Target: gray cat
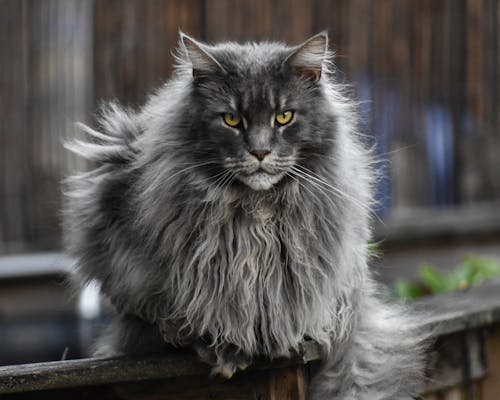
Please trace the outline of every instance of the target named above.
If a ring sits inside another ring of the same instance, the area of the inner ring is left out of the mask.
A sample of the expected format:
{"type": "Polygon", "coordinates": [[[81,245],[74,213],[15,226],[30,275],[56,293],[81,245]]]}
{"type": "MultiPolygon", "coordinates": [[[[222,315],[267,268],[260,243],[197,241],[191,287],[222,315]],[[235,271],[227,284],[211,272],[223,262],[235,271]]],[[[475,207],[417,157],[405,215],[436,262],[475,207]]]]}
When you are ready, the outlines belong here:
{"type": "Polygon", "coordinates": [[[237,370],[246,368],[256,356],[278,357],[290,355],[307,338],[317,341],[324,349],[324,364],[312,385],[312,399],[408,399],[417,392],[423,361],[422,333],[417,330],[415,320],[403,308],[380,301],[367,265],[373,178],[372,158],[359,137],[355,107],[335,80],[325,33],[319,33],[296,48],[277,43],[224,43],[209,47],[181,33],[174,76],[152,96],[139,112],[111,104],[103,108],[98,130],[82,126],[90,140],[71,143],[70,149],[94,162],[95,169],[66,180],[65,226],[68,250],[77,258],[79,275],[84,282],[96,279],[118,313],[106,336],[100,340],[98,354],[105,355],[166,351],[169,346],[193,347],[214,372],[229,377],[237,370]]]}

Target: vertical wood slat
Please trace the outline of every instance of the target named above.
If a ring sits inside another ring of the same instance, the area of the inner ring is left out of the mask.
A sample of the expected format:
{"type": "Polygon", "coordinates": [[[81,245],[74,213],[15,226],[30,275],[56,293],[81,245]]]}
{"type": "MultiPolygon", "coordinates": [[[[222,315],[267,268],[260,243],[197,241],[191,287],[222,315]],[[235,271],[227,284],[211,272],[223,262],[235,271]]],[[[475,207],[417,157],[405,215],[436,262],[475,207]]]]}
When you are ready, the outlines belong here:
{"type": "Polygon", "coordinates": [[[487,337],[487,348],[486,352],[488,355],[488,361],[489,369],[486,377],[482,382],[481,393],[482,391],[482,396],[481,400],[497,400],[500,392],[500,326],[495,326],[489,333],[487,337]]]}
{"type": "Polygon", "coordinates": [[[67,173],[74,162],[61,147],[62,139],[74,136],[74,120],[84,120],[90,109],[88,90],[90,69],[87,64],[91,57],[88,51],[90,39],[88,27],[92,2],[84,0],[16,1],[3,1],[2,7],[7,7],[7,12],[1,14],[8,20],[1,26],[8,30],[1,35],[4,40],[0,45],[0,52],[11,52],[2,58],[2,92],[6,101],[5,114],[2,120],[2,158],[2,200],[0,204],[0,230],[5,251],[16,252],[57,247],[60,239],[59,222],[60,197],[59,180],[67,173]]]}
{"type": "Polygon", "coordinates": [[[307,388],[307,381],[305,367],[303,366],[299,366],[297,367],[291,367],[278,370],[274,370],[269,373],[269,400],[306,400],[307,388]]]}
{"type": "Polygon", "coordinates": [[[494,138],[495,140],[488,140],[489,144],[487,153],[489,162],[488,169],[489,180],[492,186],[486,189],[490,192],[500,193],[500,181],[494,172],[492,176],[492,171],[500,171],[500,137],[499,133],[500,121],[500,56],[498,52],[500,47],[500,2],[496,0],[485,0],[484,13],[484,39],[482,45],[485,60],[484,65],[484,73],[481,81],[484,103],[485,114],[484,129],[488,138],[494,138]]]}
{"type": "Polygon", "coordinates": [[[94,97],[96,102],[115,98],[127,104],[135,106],[143,102],[147,94],[156,86],[167,79],[172,67],[173,59],[170,51],[176,47],[179,29],[198,37],[201,31],[201,13],[198,0],[174,0],[166,2],[155,0],[140,1],[136,0],[124,1],[96,1],[94,12],[94,97]]]}
{"type": "Polygon", "coordinates": [[[482,122],[484,115],[484,100],[481,91],[481,84],[483,68],[483,56],[484,56],[482,43],[483,39],[483,29],[482,25],[483,19],[483,10],[484,0],[467,0],[467,29],[467,56],[466,60],[467,76],[467,90],[468,108],[474,117],[482,122]]]}
{"type": "Polygon", "coordinates": [[[26,87],[25,80],[27,76],[26,66],[24,62],[22,52],[26,38],[26,32],[17,33],[18,22],[24,20],[26,2],[13,2],[3,1],[1,5],[3,11],[1,17],[3,21],[0,25],[2,41],[2,62],[0,79],[2,83],[2,105],[1,109],[2,121],[9,121],[2,123],[2,150],[3,198],[3,206],[1,220],[4,240],[18,244],[24,236],[23,211],[21,194],[24,177],[21,158],[24,144],[25,128],[21,112],[26,109],[26,87]],[[7,93],[11,93],[8,99],[7,93]]]}
{"type": "MultiPolygon", "coordinates": [[[[276,5],[266,1],[258,0],[251,4],[242,0],[230,1],[232,0],[205,0],[205,35],[204,39],[210,42],[215,42],[225,40],[233,40],[242,41],[254,39],[272,38],[273,34],[272,29],[272,23],[277,16],[276,10],[276,5]]],[[[276,26],[278,30],[280,26],[280,22],[276,21],[276,26]]]]}
{"type": "Polygon", "coordinates": [[[143,102],[147,93],[168,77],[173,59],[169,53],[176,44],[178,27],[197,37],[211,41],[225,39],[248,40],[275,39],[297,44],[310,35],[326,28],[338,53],[339,79],[364,80],[363,88],[373,101],[365,107],[372,113],[366,124],[372,132],[380,134],[380,152],[392,161],[394,210],[429,205],[427,181],[432,173],[427,164],[428,153],[423,124],[429,104],[437,104],[449,113],[455,134],[455,200],[461,202],[499,199],[500,183],[495,173],[500,167],[500,140],[497,132],[500,121],[500,3],[495,0],[382,0],[376,4],[368,0],[312,0],[243,1],[211,0],[166,1],[154,0],[100,0],[96,2],[82,0],[2,1],[2,45],[2,91],[13,95],[3,96],[1,150],[0,251],[8,245],[11,250],[58,247],[57,212],[59,202],[57,182],[67,169],[82,169],[82,162],[61,149],[60,140],[75,135],[72,121],[89,117],[99,101],[115,98],[128,104],[137,105],[143,102]]]}
{"type": "Polygon", "coordinates": [[[206,14],[205,24],[207,35],[205,39],[212,42],[224,40],[236,40],[240,41],[259,40],[279,40],[294,44],[298,44],[314,33],[316,33],[313,24],[315,6],[306,0],[279,0],[271,2],[260,0],[251,3],[244,0],[206,0],[205,4],[206,14]]]}

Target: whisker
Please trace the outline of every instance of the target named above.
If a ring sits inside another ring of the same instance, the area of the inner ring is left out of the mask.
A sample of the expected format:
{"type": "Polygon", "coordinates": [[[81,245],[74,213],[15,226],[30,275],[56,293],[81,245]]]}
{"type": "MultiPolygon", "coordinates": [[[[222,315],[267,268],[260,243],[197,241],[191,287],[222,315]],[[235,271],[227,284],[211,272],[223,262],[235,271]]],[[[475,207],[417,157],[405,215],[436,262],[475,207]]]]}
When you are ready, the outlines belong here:
{"type": "Polygon", "coordinates": [[[291,168],[300,171],[305,175],[319,184],[324,185],[325,189],[330,191],[331,193],[337,195],[341,199],[346,199],[351,201],[358,206],[363,209],[371,213],[374,213],[370,208],[349,194],[341,190],[325,181],[319,177],[312,171],[302,166],[297,165],[291,168]]]}
{"type": "Polygon", "coordinates": [[[210,204],[210,216],[213,221],[213,212],[216,202],[216,201],[225,188],[229,186],[234,178],[234,175],[232,171],[228,169],[224,170],[224,174],[216,180],[216,185],[210,197],[210,201],[206,203],[204,207],[203,212],[205,211],[207,206],[210,204]]]}
{"type": "Polygon", "coordinates": [[[304,173],[313,179],[329,188],[337,193],[338,197],[340,198],[344,197],[362,209],[368,212],[372,216],[377,219],[380,223],[384,224],[384,221],[376,214],[372,208],[365,204],[361,202],[350,194],[344,192],[338,188],[321,179],[317,174],[303,166],[299,166],[313,175],[310,175],[305,172],[304,173]]]}
{"type": "MultiPolygon", "coordinates": [[[[299,178],[304,178],[303,176],[299,174],[295,171],[290,170],[286,172],[286,175],[290,177],[306,191],[315,199],[321,204],[322,202],[314,191],[302,182],[299,178]]],[[[327,196],[326,198],[332,207],[332,208],[336,209],[338,208],[336,204],[327,196]]],[[[316,187],[314,184],[312,186],[316,187]]]]}
{"type": "MultiPolygon", "coordinates": [[[[313,182],[311,182],[302,174],[294,170],[290,170],[285,173],[293,179],[305,190],[315,199],[316,199],[320,205],[322,202],[314,191],[297,178],[301,178],[305,181],[309,183],[320,192],[324,193],[323,189],[313,182]]],[[[325,198],[333,209],[338,209],[338,205],[334,203],[334,201],[327,195],[325,198]]]]}

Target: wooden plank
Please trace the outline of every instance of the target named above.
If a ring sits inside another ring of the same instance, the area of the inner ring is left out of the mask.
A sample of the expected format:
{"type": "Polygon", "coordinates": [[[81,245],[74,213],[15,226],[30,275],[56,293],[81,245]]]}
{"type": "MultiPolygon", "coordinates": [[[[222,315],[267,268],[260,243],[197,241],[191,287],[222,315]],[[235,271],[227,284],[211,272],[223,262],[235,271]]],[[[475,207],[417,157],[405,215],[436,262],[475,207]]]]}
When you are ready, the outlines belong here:
{"type": "Polygon", "coordinates": [[[265,370],[255,370],[237,374],[229,380],[215,377],[208,377],[204,376],[193,378],[183,378],[165,381],[145,382],[141,384],[119,384],[114,386],[115,391],[120,399],[137,400],[191,400],[206,399],[229,400],[306,400],[306,376],[304,366],[277,369],[265,370]]]}
{"type": "Polygon", "coordinates": [[[500,325],[497,325],[488,332],[486,344],[487,343],[486,353],[488,358],[488,371],[486,377],[482,382],[482,400],[497,400],[500,392],[500,325]]]}
{"type": "Polygon", "coordinates": [[[448,390],[442,394],[442,399],[445,400],[465,400],[465,394],[462,388],[458,387],[456,387],[449,390],[448,390]]]}
{"type": "Polygon", "coordinates": [[[252,371],[244,373],[238,373],[229,380],[217,377],[201,376],[159,381],[152,381],[135,384],[119,384],[113,386],[118,399],[135,400],[194,400],[203,399],[226,400],[241,400],[270,399],[268,387],[269,376],[274,372],[271,371],[252,371]]]}
{"type": "Polygon", "coordinates": [[[436,240],[420,241],[416,243],[410,242],[395,244],[381,243],[381,257],[372,259],[371,268],[377,273],[377,280],[392,288],[397,280],[406,280],[415,281],[419,280],[420,268],[423,264],[430,264],[436,267],[440,273],[447,274],[456,269],[464,260],[467,255],[471,255],[475,257],[494,260],[500,260],[499,236],[495,237],[472,240],[461,240],[455,239],[454,243],[447,243],[436,240]]]}
{"type": "MultiPolygon", "coordinates": [[[[184,376],[207,375],[210,369],[193,355],[173,352],[167,355],[142,358],[94,359],[87,359],[4,367],[0,367],[0,393],[13,393],[21,391],[43,390],[138,381],[178,378],[184,376]]],[[[421,312],[421,323],[424,328],[432,329],[436,336],[457,334],[456,339],[450,339],[452,344],[446,348],[456,348],[452,340],[467,344],[459,357],[467,357],[467,378],[476,379],[484,374],[484,365],[482,359],[481,341],[475,332],[470,333],[465,342],[460,342],[461,332],[492,325],[500,321],[500,281],[493,281],[464,292],[449,294],[420,301],[415,304],[415,308],[421,312]]],[[[300,354],[290,359],[277,360],[270,364],[261,361],[252,366],[250,371],[259,371],[265,369],[275,369],[299,365],[319,359],[321,354],[317,345],[311,342],[306,342],[300,354]]],[[[270,381],[270,389],[278,387],[280,381],[293,381],[298,393],[305,392],[302,371],[296,376],[290,373],[275,376],[270,381]]],[[[462,365],[458,360],[452,361],[452,365],[462,365]]],[[[458,373],[459,378],[464,374],[458,373]]],[[[442,386],[444,380],[440,378],[442,386]]]]}
{"type": "Polygon", "coordinates": [[[72,272],[75,260],[64,253],[58,252],[43,252],[41,253],[29,253],[14,255],[0,255],[0,279],[17,278],[32,278],[45,275],[66,275],[72,272]]]}
{"type": "Polygon", "coordinates": [[[206,399],[229,400],[306,400],[306,376],[303,366],[266,370],[256,370],[238,373],[229,380],[217,377],[211,377],[207,375],[197,376],[185,376],[172,379],[150,380],[93,386],[75,387],[42,391],[3,394],[1,399],[40,399],[49,398],[54,400],[71,398],[76,400],[92,398],[107,399],[140,400],[193,400],[206,399]]]}
{"type": "Polygon", "coordinates": [[[484,332],[481,328],[477,330],[461,332],[450,335],[440,336],[429,353],[427,369],[427,378],[423,390],[424,393],[435,393],[448,391],[448,389],[460,387],[467,393],[473,395],[477,390],[477,382],[486,375],[487,367],[487,363],[484,356],[485,350],[484,332]]]}
{"type": "MultiPolygon", "coordinates": [[[[173,351],[167,355],[146,357],[128,357],[109,359],[84,359],[55,362],[28,364],[13,366],[0,367],[0,394],[33,391],[106,384],[122,382],[132,382],[156,379],[164,379],[177,378],[185,376],[208,376],[210,371],[208,366],[200,362],[194,354],[173,351]]],[[[317,344],[310,342],[306,342],[300,354],[288,359],[279,359],[272,362],[259,361],[250,367],[250,371],[257,371],[265,369],[274,369],[303,364],[319,358],[319,350],[317,344]]]]}
{"type": "Polygon", "coordinates": [[[313,26],[313,8],[308,0],[279,0],[271,2],[260,0],[251,3],[243,0],[206,0],[205,5],[206,15],[205,24],[208,41],[212,42],[224,40],[232,40],[243,41],[274,40],[285,41],[291,44],[297,44],[305,40],[314,33],[313,26]]]}
{"type": "Polygon", "coordinates": [[[482,123],[484,116],[484,97],[482,93],[481,83],[483,76],[484,53],[482,44],[483,38],[482,20],[483,16],[483,0],[467,0],[467,19],[466,24],[467,35],[466,39],[467,53],[466,65],[467,77],[467,91],[468,109],[472,114],[478,123],[482,123]]]}
{"type": "Polygon", "coordinates": [[[383,221],[375,221],[375,232],[377,240],[382,240],[395,244],[424,239],[430,241],[444,237],[472,237],[476,239],[480,236],[500,234],[500,203],[496,201],[444,208],[416,208],[393,214],[383,221]]]}
{"type": "Polygon", "coordinates": [[[94,18],[94,94],[96,103],[115,98],[127,104],[135,106],[143,102],[147,94],[168,78],[174,60],[170,52],[176,47],[178,39],[178,30],[181,29],[194,36],[200,36],[202,24],[201,19],[202,11],[199,0],[174,0],[166,2],[154,0],[136,1],[138,0],[112,1],[95,1],[94,18]]]}
{"type": "Polygon", "coordinates": [[[444,335],[484,326],[488,326],[500,321],[500,280],[496,279],[481,285],[465,290],[427,298],[417,301],[412,305],[423,313],[421,321],[422,327],[432,329],[435,335],[444,335]]]}
{"type": "Polygon", "coordinates": [[[0,152],[0,227],[3,251],[18,252],[60,247],[59,209],[60,205],[59,182],[63,174],[69,170],[70,161],[61,145],[62,137],[70,137],[74,130],[73,121],[88,113],[89,65],[88,45],[90,37],[86,24],[90,21],[92,3],[85,0],[52,0],[43,2],[23,1],[16,2],[4,1],[2,5],[4,19],[0,25],[2,30],[0,51],[3,55],[0,84],[8,96],[4,96],[6,104],[2,104],[0,152]]]}
{"type": "Polygon", "coordinates": [[[67,169],[85,166],[59,147],[61,137],[73,137],[72,121],[90,114],[95,102],[113,98],[135,105],[141,103],[149,91],[167,78],[173,60],[169,53],[177,42],[177,29],[181,28],[197,37],[210,40],[229,39],[247,40],[278,39],[296,43],[321,29],[329,28],[332,43],[338,51],[337,63],[355,79],[365,79],[373,106],[366,125],[378,135],[383,156],[392,160],[392,197],[395,209],[429,205],[425,142],[422,137],[424,117],[429,107],[437,103],[453,118],[455,147],[460,157],[455,164],[455,183],[459,202],[497,199],[500,193],[500,180],[495,178],[499,165],[500,141],[496,134],[500,119],[500,30],[500,5],[496,0],[391,1],[342,0],[334,2],[323,0],[232,1],[224,0],[132,0],[118,1],[54,0],[41,2],[4,0],[1,29],[2,86],[10,95],[1,99],[2,131],[0,138],[0,247],[5,251],[21,251],[38,247],[53,248],[60,245],[60,233],[55,222],[60,200],[57,187],[59,179],[67,169]],[[461,135],[462,126],[470,135],[461,135]],[[394,157],[386,154],[396,149],[394,157]],[[397,149],[409,146],[403,153],[397,149]]]}
{"type": "Polygon", "coordinates": [[[275,370],[270,372],[269,389],[269,400],[306,400],[307,386],[306,374],[304,366],[300,366],[295,368],[290,368],[275,370]]]}
{"type": "Polygon", "coordinates": [[[276,35],[277,31],[276,25],[280,26],[279,20],[273,23],[273,19],[278,16],[275,12],[275,4],[264,0],[258,0],[251,3],[240,0],[233,1],[229,0],[205,0],[205,18],[204,20],[206,40],[210,42],[214,42],[228,40],[245,41],[252,40],[277,39],[276,35]],[[224,15],[228,17],[220,17],[224,15]]]}
{"type": "Polygon", "coordinates": [[[3,237],[5,242],[13,246],[20,247],[25,235],[24,226],[25,214],[22,200],[23,170],[22,151],[23,141],[26,131],[26,118],[22,116],[27,109],[26,85],[27,69],[27,64],[23,54],[28,36],[26,30],[18,30],[27,14],[26,2],[4,2],[2,4],[2,19],[1,28],[2,38],[0,52],[2,56],[2,73],[0,77],[3,93],[9,93],[9,96],[2,95],[3,100],[0,114],[2,118],[2,147],[1,162],[3,206],[0,225],[4,232],[3,237]]]}
{"type": "Polygon", "coordinates": [[[207,375],[209,371],[208,367],[200,363],[192,357],[188,357],[184,354],[171,354],[166,358],[156,357],[137,359],[91,359],[71,360],[54,363],[44,363],[28,364],[17,366],[0,367],[0,393],[13,393],[21,391],[45,390],[57,388],[73,387],[114,383],[119,382],[178,377],[186,375],[207,375]]]}

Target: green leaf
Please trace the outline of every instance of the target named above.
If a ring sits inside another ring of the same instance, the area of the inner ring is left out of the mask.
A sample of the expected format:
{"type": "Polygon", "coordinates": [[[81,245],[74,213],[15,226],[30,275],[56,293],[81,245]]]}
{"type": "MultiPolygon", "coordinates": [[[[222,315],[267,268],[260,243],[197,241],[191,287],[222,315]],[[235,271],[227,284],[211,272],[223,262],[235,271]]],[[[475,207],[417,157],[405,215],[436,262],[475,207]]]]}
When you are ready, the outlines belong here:
{"type": "Polygon", "coordinates": [[[422,291],[419,285],[405,280],[398,280],[395,285],[396,296],[405,301],[413,300],[422,296],[422,291]]]}
{"type": "Polygon", "coordinates": [[[443,293],[455,290],[461,290],[481,283],[495,277],[500,276],[500,260],[483,258],[471,255],[467,255],[463,259],[461,263],[451,272],[444,274],[440,273],[435,267],[429,264],[421,264],[419,271],[419,276],[420,280],[417,282],[410,282],[402,280],[395,283],[395,291],[398,297],[405,300],[412,300],[429,293],[434,294],[443,293]]]}
{"type": "Polygon", "coordinates": [[[447,291],[447,284],[446,280],[439,272],[435,267],[429,264],[423,264],[420,268],[419,275],[424,284],[429,290],[432,294],[439,293],[443,293],[447,291]]]}

